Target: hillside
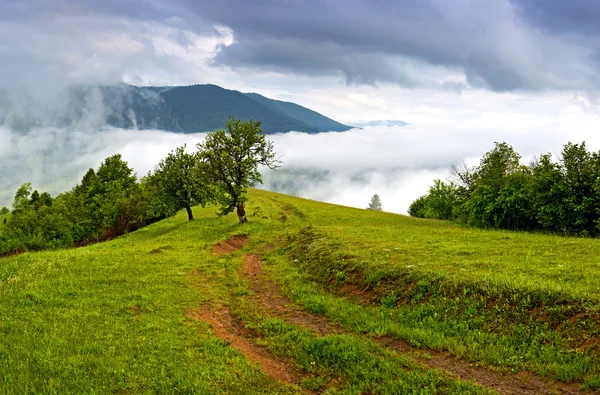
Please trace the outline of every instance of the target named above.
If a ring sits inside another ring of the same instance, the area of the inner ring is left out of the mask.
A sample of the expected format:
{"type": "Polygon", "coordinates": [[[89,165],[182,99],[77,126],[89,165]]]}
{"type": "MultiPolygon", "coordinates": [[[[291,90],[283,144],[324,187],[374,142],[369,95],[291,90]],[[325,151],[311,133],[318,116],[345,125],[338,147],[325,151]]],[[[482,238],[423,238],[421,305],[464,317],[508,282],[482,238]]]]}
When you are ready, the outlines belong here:
{"type": "Polygon", "coordinates": [[[309,393],[433,393],[454,394],[513,393],[517,394],[588,393],[581,385],[600,390],[600,280],[598,276],[600,249],[598,240],[462,228],[449,223],[331,205],[253,189],[246,209],[250,222],[241,227],[234,216],[216,218],[214,207],[195,208],[196,221],[188,222],[183,213],[106,243],[76,249],[29,253],[0,259],[0,393],[309,393]]]}
{"type": "Polygon", "coordinates": [[[27,131],[33,127],[67,127],[78,125],[110,126],[131,129],[157,129],[180,133],[193,133],[210,131],[224,127],[227,119],[232,116],[243,120],[260,119],[263,123],[263,131],[268,134],[296,131],[308,133],[317,133],[331,131],[344,131],[351,128],[297,104],[270,99],[254,93],[242,93],[237,91],[224,89],[215,85],[201,85],[166,87],[139,87],[122,84],[115,86],[85,86],[73,87],[62,93],[58,93],[51,103],[42,102],[26,95],[15,98],[4,92],[0,97],[0,124],[19,131],[27,131]]]}

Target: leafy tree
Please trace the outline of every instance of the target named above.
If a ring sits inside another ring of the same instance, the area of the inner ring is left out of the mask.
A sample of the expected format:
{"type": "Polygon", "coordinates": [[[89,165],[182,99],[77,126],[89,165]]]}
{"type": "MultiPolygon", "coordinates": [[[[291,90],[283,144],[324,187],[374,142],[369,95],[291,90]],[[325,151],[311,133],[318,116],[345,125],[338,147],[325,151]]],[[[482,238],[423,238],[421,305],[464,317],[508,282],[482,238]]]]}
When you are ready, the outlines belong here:
{"type": "Polygon", "coordinates": [[[505,186],[509,175],[517,171],[521,168],[520,163],[520,155],[513,150],[513,148],[504,142],[500,143],[496,142],[495,147],[484,155],[475,171],[474,183],[470,186],[472,190],[465,204],[469,223],[476,226],[487,227],[497,227],[502,210],[497,206],[497,200],[501,191],[505,186]]]}
{"type": "Polygon", "coordinates": [[[200,204],[203,206],[210,200],[212,195],[206,177],[203,164],[200,160],[198,153],[187,153],[184,145],[171,152],[158,165],[153,176],[158,188],[158,193],[163,202],[169,207],[173,207],[177,210],[185,208],[187,212],[189,221],[193,220],[193,215],[191,207],[200,204]]]}
{"type": "Polygon", "coordinates": [[[29,200],[30,204],[36,206],[40,201],[40,193],[36,190],[34,190],[31,195],[31,196],[29,200]]]}
{"type": "Polygon", "coordinates": [[[565,233],[567,230],[567,215],[566,208],[563,203],[567,192],[563,183],[563,176],[560,164],[553,162],[550,154],[545,154],[540,157],[534,165],[533,169],[531,190],[534,210],[538,225],[544,230],[565,233]]]}
{"type": "Polygon", "coordinates": [[[598,211],[600,207],[595,188],[595,182],[598,180],[600,172],[600,158],[597,154],[588,152],[585,143],[579,144],[568,143],[563,148],[561,161],[563,177],[562,176],[564,194],[563,203],[567,214],[566,221],[566,226],[569,233],[584,234],[588,233],[593,230],[598,219],[598,211]]]}
{"type": "Polygon", "coordinates": [[[408,213],[412,216],[421,218],[440,219],[454,219],[454,211],[458,204],[458,188],[453,182],[446,183],[436,178],[433,185],[429,189],[428,194],[420,197],[413,202],[409,207],[408,213]]]}
{"type": "Polygon", "coordinates": [[[23,209],[29,205],[29,198],[32,191],[32,187],[30,182],[26,182],[19,187],[15,194],[13,202],[13,209],[16,210],[23,209]]]}
{"type": "Polygon", "coordinates": [[[127,162],[123,160],[121,154],[115,154],[108,157],[103,161],[94,176],[87,173],[84,177],[84,182],[89,176],[91,185],[92,193],[102,193],[111,188],[113,184],[124,190],[130,190],[136,183],[136,176],[132,169],[128,166],[127,162]]]}
{"type": "Polygon", "coordinates": [[[519,230],[525,230],[534,229],[537,225],[536,221],[532,195],[532,172],[530,168],[522,166],[519,170],[512,173],[505,178],[504,186],[499,192],[497,197],[490,210],[495,214],[493,226],[504,229],[519,230]]]}
{"type": "Polygon", "coordinates": [[[43,205],[46,206],[52,206],[53,200],[51,196],[48,192],[43,192],[40,196],[39,202],[43,205]]]}
{"type": "Polygon", "coordinates": [[[374,194],[371,199],[371,200],[367,209],[370,210],[378,211],[382,211],[382,203],[380,198],[378,194],[374,194]]]}
{"type": "Polygon", "coordinates": [[[80,244],[85,244],[99,240],[98,220],[94,214],[95,207],[92,201],[93,197],[92,188],[97,182],[96,173],[94,169],[90,168],[83,177],[80,183],[74,187],[71,191],[61,194],[59,201],[54,203],[63,214],[71,221],[73,228],[73,237],[76,242],[80,244]]]}
{"type": "Polygon", "coordinates": [[[93,218],[95,228],[102,230],[101,239],[107,239],[112,238],[138,227],[141,219],[136,207],[132,205],[130,199],[137,190],[136,176],[133,171],[123,159],[119,153],[107,158],[103,161],[93,177],[90,172],[91,184],[84,199],[88,217],[93,218]]]}
{"type": "Polygon", "coordinates": [[[205,141],[197,145],[201,159],[206,165],[207,175],[217,189],[216,200],[221,206],[220,215],[225,215],[236,210],[240,223],[247,222],[244,206],[246,199],[247,188],[252,187],[257,183],[262,183],[262,178],[258,169],[259,165],[274,169],[278,167],[272,142],[267,140],[261,129],[261,121],[244,121],[231,118],[226,122],[228,133],[224,130],[219,130],[208,134],[205,141]]]}
{"type": "Polygon", "coordinates": [[[426,200],[424,215],[425,218],[438,219],[453,219],[453,209],[457,199],[457,194],[455,185],[452,183],[445,183],[437,178],[430,188],[426,200]]]}
{"type": "Polygon", "coordinates": [[[74,187],[73,190],[74,193],[80,196],[85,196],[92,186],[97,182],[97,178],[94,169],[90,168],[83,177],[81,183],[74,187]]]}
{"type": "Polygon", "coordinates": [[[0,255],[32,250],[75,246],[110,238],[135,229],[157,218],[156,203],[156,189],[147,185],[139,185],[132,171],[118,154],[105,159],[97,171],[90,169],[83,178],[80,184],[53,199],[48,192],[32,191],[31,183],[25,183],[17,190],[13,204],[14,209],[11,214],[7,208],[1,210],[3,227],[0,232],[0,255]]]}
{"type": "Polygon", "coordinates": [[[425,195],[418,198],[411,203],[408,209],[408,214],[411,216],[419,218],[425,218],[425,214],[427,203],[427,195],[425,195]]]}
{"type": "Polygon", "coordinates": [[[452,165],[450,171],[451,169],[451,174],[450,179],[452,183],[460,187],[467,189],[471,189],[472,186],[477,178],[477,174],[476,169],[468,165],[463,161],[458,165],[452,165]]]}
{"type": "Polygon", "coordinates": [[[0,215],[5,215],[9,213],[11,211],[6,207],[2,207],[2,209],[0,209],[0,215]]]}
{"type": "MultiPolygon", "coordinates": [[[[453,190],[455,199],[451,203],[453,217],[476,226],[520,230],[542,230],[565,234],[573,234],[585,236],[596,236],[600,234],[600,152],[588,152],[585,143],[579,144],[568,143],[563,147],[561,159],[555,163],[549,153],[534,159],[526,166],[520,164],[520,156],[507,143],[496,143],[494,149],[484,155],[478,167],[470,168],[464,165],[454,168],[454,179],[458,184],[453,190]]],[[[445,195],[443,186],[437,179],[429,194],[414,201],[409,208],[409,213],[415,216],[445,218],[445,216],[437,216],[440,211],[439,198],[445,195]]],[[[447,209],[448,205],[441,205],[447,209]]]]}

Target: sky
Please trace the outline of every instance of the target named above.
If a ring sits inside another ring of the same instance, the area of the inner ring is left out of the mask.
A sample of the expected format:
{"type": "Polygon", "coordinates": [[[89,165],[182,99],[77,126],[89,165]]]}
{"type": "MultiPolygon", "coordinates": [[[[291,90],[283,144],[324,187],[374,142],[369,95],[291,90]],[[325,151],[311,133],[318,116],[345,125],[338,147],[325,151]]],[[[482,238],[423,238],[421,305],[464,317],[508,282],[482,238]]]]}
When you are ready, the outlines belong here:
{"type": "MultiPolygon", "coordinates": [[[[55,91],[70,84],[109,84],[123,82],[139,85],[181,85],[209,83],[301,104],[341,122],[357,126],[376,120],[404,120],[411,125],[403,128],[383,125],[343,133],[306,136],[295,133],[273,137],[285,165],[278,173],[265,175],[265,186],[321,200],[362,207],[374,192],[381,195],[385,210],[404,213],[410,201],[426,191],[433,178],[447,176],[449,166],[462,160],[475,161],[497,141],[508,141],[526,158],[549,151],[558,154],[564,143],[586,141],[591,149],[600,150],[596,135],[600,125],[600,3],[589,0],[231,0],[212,1],[198,0],[0,0],[0,87],[11,92],[23,92],[56,101],[55,91]]],[[[56,193],[114,150],[122,152],[140,175],[149,170],[167,151],[184,142],[192,144],[203,136],[177,136],[158,131],[91,130],[82,124],[76,131],[41,129],[22,137],[0,125],[0,201],[8,199],[15,184],[26,178],[56,193]]]]}

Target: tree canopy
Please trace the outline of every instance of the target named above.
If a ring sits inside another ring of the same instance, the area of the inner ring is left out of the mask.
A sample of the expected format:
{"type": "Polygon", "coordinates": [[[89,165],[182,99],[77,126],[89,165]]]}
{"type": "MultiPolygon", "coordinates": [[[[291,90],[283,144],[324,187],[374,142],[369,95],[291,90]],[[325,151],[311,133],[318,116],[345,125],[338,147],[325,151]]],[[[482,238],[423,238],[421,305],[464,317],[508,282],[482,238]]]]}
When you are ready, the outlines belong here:
{"type": "Polygon", "coordinates": [[[184,145],[169,153],[158,165],[151,181],[156,183],[158,187],[158,194],[165,206],[177,210],[182,209],[186,209],[189,220],[193,220],[193,215],[191,207],[198,205],[204,205],[212,199],[212,193],[204,164],[199,160],[199,156],[197,152],[191,153],[186,152],[184,145]]]}
{"type": "Polygon", "coordinates": [[[227,122],[227,133],[224,129],[209,133],[205,141],[197,145],[202,162],[206,164],[206,170],[209,178],[216,187],[215,201],[220,205],[220,215],[225,215],[236,210],[241,223],[246,222],[244,204],[246,197],[247,188],[252,187],[257,183],[262,183],[262,177],[259,171],[259,166],[264,166],[270,169],[276,169],[278,163],[275,154],[272,142],[267,140],[261,129],[261,121],[246,121],[230,118],[227,122]]]}

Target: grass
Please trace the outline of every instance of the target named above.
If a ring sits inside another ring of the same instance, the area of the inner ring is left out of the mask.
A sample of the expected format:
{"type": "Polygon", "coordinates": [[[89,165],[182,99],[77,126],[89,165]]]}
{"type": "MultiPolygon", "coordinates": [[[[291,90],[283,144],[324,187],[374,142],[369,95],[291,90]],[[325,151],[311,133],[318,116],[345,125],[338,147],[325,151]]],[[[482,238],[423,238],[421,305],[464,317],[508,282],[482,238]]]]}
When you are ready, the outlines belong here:
{"type": "Polygon", "coordinates": [[[600,361],[598,357],[600,278],[597,273],[600,250],[597,240],[522,233],[468,229],[440,221],[418,220],[399,215],[335,206],[252,189],[247,211],[250,222],[241,227],[234,216],[217,218],[213,207],[195,209],[196,220],[189,223],[183,213],[112,241],[77,249],[30,253],[0,259],[0,393],[297,393],[301,389],[266,376],[252,361],[215,336],[208,324],[187,318],[187,312],[200,306],[224,304],[253,330],[252,340],[290,361],[305,375],[302,388],[336,393],[486,393],[472,383],[455,380],[440,371],[425,368],[372,342],[365,334],[400,338],[420,347],[449,351],[458,357],[503,369],[532,371],[560,380],[577,382],[600,389],[600,361]],[[265,256],[268,272],[296,303],[343,325],[347,334],[319,336],[256,309],[244,280],[240,276],[241,252],[225,256],[211,254],[211,246],[233,234],[244,232],[251,237],[245,253],[276,244],[265,256]]]}
{"type": "MultiPolygon", "coordinates": [[[[199,294],[190,286],[189,272],[211,264],[206,246],[221,237],[231,226],[231,222],[203,219],[190,223],[178,216],[111,242],[78,249],[26,254],[0,260],[0,392],[7,393],[214,393],[278,393],[295,392],[268,378],[241,355],[205,330],[199,331],[200,325],[185,318],[186,311],[199,305],[208,295],[199,294]]],[[[210,266],[217,273],[225,268],[210,266]]]]}
{"type": "Polygon", "coordinates": [[[298,200],[297,204],[304,214],[304,221],[313,225],[290,236],[292,244],[270,255],[274,277],[280,279],[296,302],[317,313],[324,314],[355,331],[401,338],[417,346],[449,351],[462,358],[512,370],[529,370],[564,381],[577,381],[598,389],[600,384],[598,290],[598,240],[522,233],[468,229],[445,222],[421,220],[370,211],[359,212],[350,208],[320,209],[318,203],[298,200]]]}

